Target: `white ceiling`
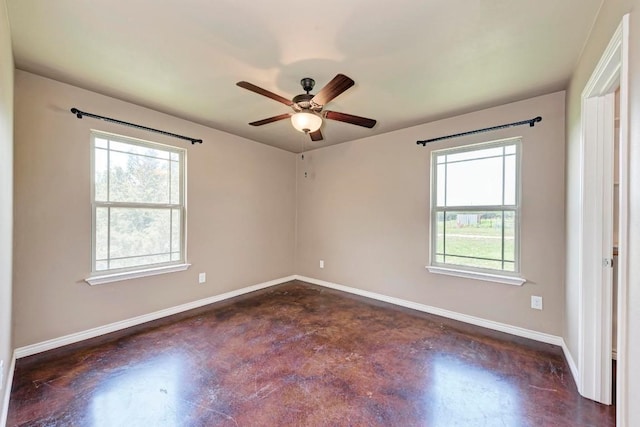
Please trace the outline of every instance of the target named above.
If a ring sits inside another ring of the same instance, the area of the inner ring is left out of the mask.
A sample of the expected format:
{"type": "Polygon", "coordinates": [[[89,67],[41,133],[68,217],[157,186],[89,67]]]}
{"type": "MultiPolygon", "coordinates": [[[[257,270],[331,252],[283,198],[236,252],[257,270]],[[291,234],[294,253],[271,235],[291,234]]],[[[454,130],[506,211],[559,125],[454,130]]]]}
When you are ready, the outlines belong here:
{"type": "Polygon", "coordinates": [[[603,0],[324,0],[316,3],[291,0],[89,0],[7,0],[16,67],[28,71],[131,102],[293,152],[340,143],[559,90],[565,89],[603,0]],[[303,92],[299,82],[304,76],[316,79],[316,92],[339,72],[354,79],[356,85],[329,103],[327,109],[378,119],[373,130],[326,119],[321,129],[325,140],[312,143],[308,137],[294,130],[287,120],[258,127],[248,126],[250,122],[291,111],[287,106],[234,85],[242,79],[288,98],[303,92]]]}

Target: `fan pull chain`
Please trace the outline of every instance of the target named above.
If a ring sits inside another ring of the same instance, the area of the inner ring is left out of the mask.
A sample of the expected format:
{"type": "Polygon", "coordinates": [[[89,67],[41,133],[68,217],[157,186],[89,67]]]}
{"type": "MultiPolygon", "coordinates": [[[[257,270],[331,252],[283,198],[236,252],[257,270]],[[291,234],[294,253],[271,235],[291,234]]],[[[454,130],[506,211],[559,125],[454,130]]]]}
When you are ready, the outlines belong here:
{"type": "MultiPolygon", "coordinates": [[[[304,165],[304,158],[305,160],[304,152],[306,136],[306,132],[305,134],[301,140],[301,159],[303,163],[303,167],[304,165]]],[[[304,177],[307,178],[308,176],[308,174],[306,170],[304,172],[304,177]]]]}
{"type": "MultiPolygon", "coordinates": [[[[308,174],[306,170],[305,169],[304,176],[306,179],[308,175],[308,174]]],[[[304,162],[304,152],[301,156],[301,158],[304,162]]]]}

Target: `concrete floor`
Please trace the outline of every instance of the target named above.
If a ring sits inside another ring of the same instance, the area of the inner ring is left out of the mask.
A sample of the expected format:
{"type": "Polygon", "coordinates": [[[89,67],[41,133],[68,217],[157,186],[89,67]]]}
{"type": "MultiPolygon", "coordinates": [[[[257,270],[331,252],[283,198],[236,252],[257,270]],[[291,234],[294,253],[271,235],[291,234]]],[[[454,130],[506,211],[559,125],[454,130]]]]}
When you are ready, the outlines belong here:
{"type": "Polygon", "coordinates": [[[615,426],[615,408],[604,406],[580,397],[560,348],[300,282],[291,282],[134,328],[19,360],[16,366],[7,426],[437,426],[615,426]]]}

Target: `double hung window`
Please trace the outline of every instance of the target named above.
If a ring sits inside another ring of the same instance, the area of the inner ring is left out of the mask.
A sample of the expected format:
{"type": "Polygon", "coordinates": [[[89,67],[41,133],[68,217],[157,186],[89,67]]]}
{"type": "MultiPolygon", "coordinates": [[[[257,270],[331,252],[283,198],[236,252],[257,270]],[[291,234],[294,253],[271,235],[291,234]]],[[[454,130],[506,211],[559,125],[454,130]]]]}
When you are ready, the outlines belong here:
{"type": "Polygon", "coordinates": [[[92,209],[93,224],[92,267],[93,275],[99,275],[183,264],[185,259],[185,150],[169,146],[105,133],[93,132],[91,136],[92,144],[92,164],[93,168],[92,209]]]}
{"type": "Polygon", "coordinates": [[[497,274],[514,275],[519,272],[520,173],[520,156],[521,144],[519,138],[436,151],[432,153],[432,159],[431,262],[432,266],[497,274]]]}

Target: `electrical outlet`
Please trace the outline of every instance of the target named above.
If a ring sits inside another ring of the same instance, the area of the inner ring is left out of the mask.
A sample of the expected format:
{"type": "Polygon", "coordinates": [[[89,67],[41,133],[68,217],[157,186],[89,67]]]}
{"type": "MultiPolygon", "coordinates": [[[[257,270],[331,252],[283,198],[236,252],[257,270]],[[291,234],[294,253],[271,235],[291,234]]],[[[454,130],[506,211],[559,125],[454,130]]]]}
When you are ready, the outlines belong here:
{"type": "Polygon", "coordinates": [[[206,272],[205,274],[204,272],[199,274],[199,283],[201,284],[206,282],[206,272]]]}
{"type": "Polygon", "coordinates": [[[543,308],[543,300],[541,296],[531,296],[531,308],[533,309],[542,310],[543,308]]]}
{"type": "Polygon", "coordinates": [[[319,262],[319,266],[321,269],[324,268],[324,260],[320,260],[319,262]]]}

